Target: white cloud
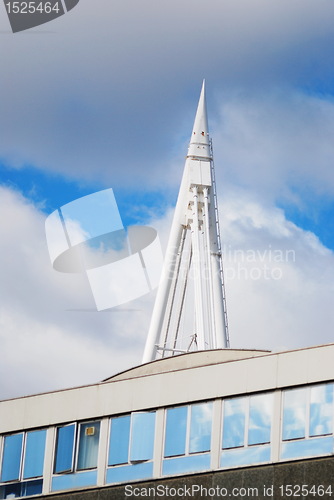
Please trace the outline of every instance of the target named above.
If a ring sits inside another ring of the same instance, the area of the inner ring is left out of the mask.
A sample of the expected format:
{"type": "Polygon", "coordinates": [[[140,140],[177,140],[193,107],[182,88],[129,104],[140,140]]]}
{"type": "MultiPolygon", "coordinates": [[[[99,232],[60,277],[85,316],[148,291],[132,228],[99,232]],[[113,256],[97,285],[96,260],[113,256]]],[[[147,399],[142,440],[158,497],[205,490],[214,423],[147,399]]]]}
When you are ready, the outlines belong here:
{"type": "Polygon", "coordinates": [[[334,100],[314,96],[295,91],[288,93],[278,89],[267,96],[246,97],[235,95],[228,95],[221,109],[221,120],[214,129],[214,141],[217,169],[222,170],[226,182],[243,186],[265,199],[273,201],[284,198],[298,204],[308,201],[307,196],[312,192],[312,198],[326,195],[330,197],[334,196],[334,175],[332,166],[334,155],[334,148],[331,131],[334,127],[334,100]]]}
{"type": "Polygon", "coordinates": [[[260,348],[278,350],[333,342],[332,327],[334,320],[331,304],[334,288],[334,253],[323,246],[314,234],[303,230],[286,220],[282,211],[272,206],[265,206],[241,192],[234,193],[235,197],[227,199],[222,207],[223,241],[228,243],[225,246],[225,267],[228,311],[230,328],[231,346],[241,348],[260,348]]]}
{"type": "MultiPolygon", "coordinates": [[[[140,363],[151,311],[153,295],[148,295],[138,302],[134,302],[112,312],[96,313],[84,283],[77,280],[75,275],[54,272],[48,260],[44,231],[44,215],[15,192],[0,188],[0,206],[8,216],[1,221],[0,264],[1,281],[0,332],[2,359],[0,371],[0,398],[14,397],[25,394],[96,382],[119,371],[140,363]]],[[[232,347],[245,348],[284,349],[331,342],[333,319],[332,307],[334,255],[320,243],[312,233],[305,232],[286,220],[282,211],[272,206],[265,206],[240,190],[224,201],[221,207],[221,219],[225,249],[226,290],[232,347]]],[[[170,222],[170,212],[166,218],[151,222],[165,241],[170,222]]]]}
{"type": "MultiPolygon", "coordinates": [[[[98,9],[90,0],[81,0],[75,10],[50,24],[22,34],[1,33],[5,42],[0,47],[1,67],[6,68],[1,81],[3,97],[0,119],[0,157],[15,167],[30,164],[76,178],[102,181],[107,187],[134,184],[137,188],[178,186],[201,80],[207,77],[210,122],[214,137],[217,177],[221,194],[224,244],[249,256],[253,250],[258,260],[240,263],[247,269],[238,279],[238,262],[228,262],[226,272],[235,275],[226,282],[232,346],[267,348],[294,347],[332,341],[333,254],[319,243],[316,237],[291,224],[274,203],[283,196],[304,208],[303,188],[315,195],[333,196],[333,139],[334,111],[331,86],[332,82],[334,29],[333,24],[334,4],[332,0],[279,0],[210,0],[204,5],[200,0],[158,4],[150,0],[138,3],[99,1],[98,9]],[[293,251],[296,258],[270,262],[269,250],[293,251]],[[282,272],[280,279],[266,279],[264,265],[282,272]],[[261,270],[259,279],[247,279],[253,271],[253,277],[261,270]]],[[[16,192],[0,188],[1,229],[0,248],[0,312],[2,352],[0,398],[99,380],[140,361],[152,304],[152,295],[115,312],[96,313],[87,283],[77,275],[55,273],[48,260],[44,231],[44,216],[16,192]]],[[[171,214],[151,222],[165,241],[171,214]]],[[[0,30],[9,30],[3,3],[0,7],[0,30]]]]}
{"type": "Polygon", "coordinates": [[[140,362],[144,343],[152,297],[147,295],[140,301],[131,303],[125,308],[97,314],[87,281],[79,274],[58,273],[52,269],[48,256],[44,231],[45,216],[29,202],[17,193],[5,188],[0,188],[0,212],[7,214],[1,218],[0,261],[1,284],[0,289],[0,340],[2,357],[0,382],[0,398],[12,397],[30,392],[37,392],[75,385],[96,382],[121,370],[140,362]]]}
{"type": "MultiPolygon", "coordinates": [[[[303,0],[271,2],[267,0],[211,0],[204,5],[200,0],[180,2],[172,1],[157,5],[151,0],[135,3],[100,0],[97,8],[88,0],[81,0],[75,9],[49,24],[23,33],[3,35],[6,41],[0,48],[1,63],[6,69],[2,82],[4,96],[0,121],[0,156],[11,165],[31,164],[81,179],[98,179],[110,185],[140,182],[144,168],[147,175],[146,184],[176,183],[168,169],[169,161],[175,151],[176,140],[190,135],[195,103],[202,78],[207,77],[211,95],[239,88],[242,94],[261,96],[264,100],[273,87],[283,87],[288,97],[294,87],[320,87],[332,77],[334,32],[333,23],[334,3],[330,0],[303,0]]],[[[1,30],[9,27],[2,4],[1,30]]],[[[280,102],[270,108],[274,115],[279,112],[280,102]]],[[[182,156],[185,152],[178,149],[177,155],[182,156]]]]}

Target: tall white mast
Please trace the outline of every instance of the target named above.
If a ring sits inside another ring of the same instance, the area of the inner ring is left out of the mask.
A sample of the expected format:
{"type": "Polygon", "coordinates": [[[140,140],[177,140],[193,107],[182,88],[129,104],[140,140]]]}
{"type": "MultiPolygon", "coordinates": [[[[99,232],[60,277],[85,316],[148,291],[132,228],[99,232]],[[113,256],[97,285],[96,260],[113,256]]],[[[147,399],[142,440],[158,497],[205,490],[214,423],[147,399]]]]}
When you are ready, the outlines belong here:
{"type": "Polygon", "coordinates": [[[212,149],[208,128],[205,93],[205,81],[203,83],[184,170],[165,258],[163,271],[156,298],[143,358],[144,363],[156,359],[189,351],[195,348],[199,350],[229,347],[219,228],[212,149]],[[187,293],[191,298],[191,304],[186,301],[187,293]]]}

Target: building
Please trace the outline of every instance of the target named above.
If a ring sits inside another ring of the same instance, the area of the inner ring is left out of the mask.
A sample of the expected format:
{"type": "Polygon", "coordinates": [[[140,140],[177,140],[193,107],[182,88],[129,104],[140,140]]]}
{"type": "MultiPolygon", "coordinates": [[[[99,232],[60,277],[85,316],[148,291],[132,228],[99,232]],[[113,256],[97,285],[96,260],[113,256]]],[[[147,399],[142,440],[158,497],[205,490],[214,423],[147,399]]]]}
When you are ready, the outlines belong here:
{"type": "Polygon", "coordinates": [[[172,235],[174,248],[179,256],[184,240],[177,223],[190,233],[191,254],[200,256],[193,264],[217,270],[205,290],[200,278],[194,286],[195,329],[185,343],[179,324],[185,308],[183,301],[173,302],[178,285],[184,291],[186,279],[176,284],[180,275],[178,261],[173,258],[164,271],[172,280],[162,278],[143,364],[125,371],[97,384],[0,402],[0,499],[26,497],[72,500],[98,500],[148,496],[154,498],[186,497],[281,498],[300,496],[307,498],[331,497],[334,492],[331,484],[334,474],[334,344],[277,353],[226,348],[228,341],[219,241],[219,228],[215,210],[212,156],[206,128],[204,94],[203,88],[194,129],[201,139],[191,141],[186,164],[185,189],[181,188],[172,235]],[[197,229],[205,226],[209,229],[199,235],[197,229]],[[176,312],[176,320],[171,322],[170,315],[176,312]],[[193,171],[198,164],[200,174],[193,171]],[[205,196],[211,205],[206,206],[205,196]]]}
{"type": "Polygon", "coordinates": [[[263,487],[274,487],[275,498],[285,498],[288,487],[298,488],[304,485],[321,493],[306,498],[320,498],[322,489],[329,491],[334,472],[333,437],[334,344],[275,354],[261,351],[221,350],[200,351],[151,362],[126,371],[98,384],[0,402],[1,466],[0,499],[34,495],[66,500],[77,498],[84,500],[138,496],[139,488],[147,488],[142,496],[167,498],[171,496],[188,497],[184,487],[194,488],[191,496],[225,496],[246,497],[267,498],[263,487]],[[183,494],[174,495],[174,487],[183,494]]]}

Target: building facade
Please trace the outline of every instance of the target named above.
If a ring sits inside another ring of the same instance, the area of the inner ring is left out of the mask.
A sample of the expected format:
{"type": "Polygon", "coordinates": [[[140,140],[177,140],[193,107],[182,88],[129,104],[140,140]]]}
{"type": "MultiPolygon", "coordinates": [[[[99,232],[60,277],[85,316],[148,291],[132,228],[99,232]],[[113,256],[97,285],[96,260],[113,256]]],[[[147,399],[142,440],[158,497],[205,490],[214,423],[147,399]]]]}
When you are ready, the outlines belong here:
{"type": "Polygon", "coordinates": [[[304,486],[304,498],[330,497],[332,476],[329,471],[334,471],[334,364],[334,344],[274,354],[262,351],[224,350],[201,351],[155,361],[126,371],[98,384],[0,402],[0,498],[36,497],[93,499],[144,496],[167,498],[171,496],[185,497],[222,496],[265,498],[284,498],[290,496],[284,488],[304,486]]]}

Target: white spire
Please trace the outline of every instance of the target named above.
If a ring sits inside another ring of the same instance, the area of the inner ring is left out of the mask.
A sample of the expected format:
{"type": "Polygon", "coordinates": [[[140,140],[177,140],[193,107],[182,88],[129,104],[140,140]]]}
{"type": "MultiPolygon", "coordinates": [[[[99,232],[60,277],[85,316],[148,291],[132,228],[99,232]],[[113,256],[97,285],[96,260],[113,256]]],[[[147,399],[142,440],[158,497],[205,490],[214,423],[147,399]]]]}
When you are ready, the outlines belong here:
{"type": "Polygon", "coordinates": [[[166,253],[162,275],[157,294],[144,353],[143,362],[196,349],[201,350],[228,347],[227,322],[223,281],[221,249],[213,162],[209,135],[205,97],[205,82],[203,82],[180,189],[166,253]]]}
{"type": "Polygon", "coordinates": [[[203,80],[202,88],[196,114],[192,133],[188,150],[188,157],[203,158],[211,158],[210,143],[208,123],[207,116],[206,104],[205,85],[205,80],[203,80]]]}

